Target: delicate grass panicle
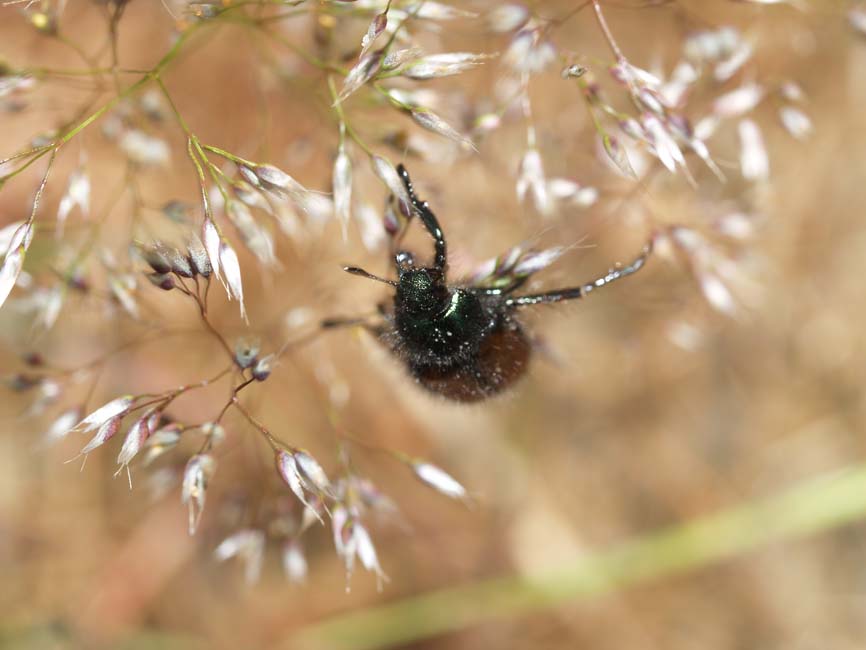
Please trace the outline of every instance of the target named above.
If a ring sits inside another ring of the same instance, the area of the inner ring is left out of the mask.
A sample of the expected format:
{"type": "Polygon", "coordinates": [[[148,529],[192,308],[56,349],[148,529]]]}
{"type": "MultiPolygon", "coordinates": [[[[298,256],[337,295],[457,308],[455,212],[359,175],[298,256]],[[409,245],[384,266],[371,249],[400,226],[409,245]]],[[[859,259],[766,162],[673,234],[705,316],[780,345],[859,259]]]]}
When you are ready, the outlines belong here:
{"type": "MultiPolygon", "coordinates": [[[[449,181],[464,174],[480,185],[502,176],[513,190],[482,211],[481,190],[463,207],[449,194],[455,213],[477,225],[510,207],[534,228],[582,227],[576,217],[602,209],[611,228],[627,225],[609,218],[628,202],[632,229],[655,242],[656,257],[693,279],[711,307],[727,316],[741,313],[756,289],[744,259],[761,209],[752,199],[773,180],[773,153],[766,130],[780,125],[797,140],[808,140],[814,130],[806,92],[793,80],[762,72],[762,45],[732,25],[682,28],[680,41],[650,56],[643,45],[621,41],[609,12],[624,3],[452,3],[380,0],[362,2],[245,0],[143,2],[0,1],[0,21],[30,31],[40,44],[64,47],[69,62],[46,67],[38,57],[0,63],[0,108],[5,129],[0,185],[17,203],[5,203],[0,226],[0,305],[10,336],[53,359],[28,354],[9,374],[8,390],[26,393],[43,442],[83,456],[116,453],[117,472],[165,476],[188,511],[189,534],[206,527],[217,559],[241,561],[247,582],[259,580],[268,553],[279,553],[289,581],[308,580],[307,551],[324,543],[317,524],[326,525],[348,576],[358,561],[382,586],[387,578],[373,540],[405,516],[365,473],[364,457],[382,455],[440,495],[469,503],[467,465],[446,469],[376,443],[377,431],[356,431],[346,413],[364,407],[364,392],[319,342],[337,324],[370,329],[367,319],[314,321],[342,310],[308,261],[340,243],[340,259],[362,248],[396,254],[420,210],[395,165],[406,157],[423,170],[417,180],[444,205],[449,181]],[[262,85],[232,106],[226,93],[210,99],[193,79],[214,61],[255,60],[259,70],[239,76],[262,85]],[[681,192],[698,217],[678,224],[655,214],[643,197],[657,190],[681,192]],[[564,113],[553,120],[539,88],[551,88],[584,112],[588,128],[563,145],[558,126],[583,117],[564,113]],[[11,146],[15,120],[57,103],[56,89],[67,90],[61,110],[11,146]],[[219,111],[220,120],[242,120],[249,135],[240,141],[199,123],[206,111],[219,111]],[[295,125],[267,103],[280,93],[303,108],[295,125]],[[127,61],[125,39],[152,42],[154,56],[127,61]],[[95,345],[91,330],[105,325],[105,345],[90,361],[68,361],[95,345]],[[749,186],[734,202],[711,203],[727,183],[749,186]],[[255,496],[244,516],[232,516],[232,490],[255,496]],[[263,476],[257,452],[241,440],[251,437],[276,459],[263,476]],[[89,42],[74,29],[84,18],[102,25],[103,32],[89,42]],[[184,354],[160,354],[174,337],[191,342],[184,354]],[[63,350],[47,344],[54,330],[68,337],[63,350]],[[189,354],[203,346],[210,350],[192,364],[189,354]],[[298,394],[313,415],[296,411],[298,394]],[[289,142],[275,140],[277,131],[293,133],[289,142]],[[131,357],[134,371],[116,372],[131,357]],[[197,86],[192,100],[183,84],[197,86]]],[[[568,252],[568,247],[526,244],[479,265],[469,281],[491,294],[527,282],[568,252]]],[[[632,2],[637,11],[677,11],[678,3],[632,2]]],[[[853,28],[866,31],[862,7],[850,12],[853,28]]],[[[367,374],[363,383],[380,384],[380,376],[367,374]]]]}

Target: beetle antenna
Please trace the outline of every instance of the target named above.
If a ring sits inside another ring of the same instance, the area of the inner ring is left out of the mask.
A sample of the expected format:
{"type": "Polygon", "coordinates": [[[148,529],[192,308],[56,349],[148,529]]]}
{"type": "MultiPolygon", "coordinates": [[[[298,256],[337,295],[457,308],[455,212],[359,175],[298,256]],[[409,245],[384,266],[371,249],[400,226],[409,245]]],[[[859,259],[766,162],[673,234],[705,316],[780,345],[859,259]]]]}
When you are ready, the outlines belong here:
{"type": "Polygon", "coordinates": [[[398,286],[396,282],[370,273],[363,269],[356,267],[347,266],[342,269],[348,273],[360,276],[365,278],[394,286],[398,286]]]}

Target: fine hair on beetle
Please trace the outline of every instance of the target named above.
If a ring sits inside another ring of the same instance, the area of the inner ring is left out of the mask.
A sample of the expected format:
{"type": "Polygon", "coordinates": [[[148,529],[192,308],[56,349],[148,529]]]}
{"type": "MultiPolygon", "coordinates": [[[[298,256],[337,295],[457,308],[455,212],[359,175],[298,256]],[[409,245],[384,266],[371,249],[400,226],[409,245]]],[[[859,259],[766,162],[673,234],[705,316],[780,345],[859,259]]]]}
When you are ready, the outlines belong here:
{"type": "Polygon", "coordinates": [[[379,304],[379,318],[373,321],[363,318],[335,318],[322,321],[323,328],[362,325],[402,362],[417,382],[427,390],[449,399],[464,402],[479,401],[500,393],[526,373],[533,347],[520,318],[520,312],[527,307],[581,298],[595,290],[638,271],[643,267],[652,249],[651,240],[635,260],[625,266],[616,266],[603,276],[585,284],[538,293],[519,295],[515,294],[528,280],[529,274],[513,278],[506,285],[488,286],[481,282],[453,283],[448,282],[448,260],[446,239],[438,220],[427,203],[416,196],[409,174],[402,164],[396,168],[408,194],[413,215],[418,218],[434,241],[434,253],[431,265],[419,265],[411,252],[399,249],[394,256],[397,280],[382,278],[357,267],[344,267],[346,272],[390,285],[394,288],[393,304],[379,304]]]}

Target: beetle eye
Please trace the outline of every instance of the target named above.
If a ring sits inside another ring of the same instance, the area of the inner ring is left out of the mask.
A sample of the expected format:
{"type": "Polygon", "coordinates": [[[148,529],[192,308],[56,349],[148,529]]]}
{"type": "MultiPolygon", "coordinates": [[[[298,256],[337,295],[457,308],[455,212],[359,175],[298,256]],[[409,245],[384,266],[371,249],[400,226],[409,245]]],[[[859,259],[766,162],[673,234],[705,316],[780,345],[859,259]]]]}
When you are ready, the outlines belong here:
{"type": "Polygon", "coordinates": [[[414,258],[411,252],[405,251],[399,251],[395,257],[396,264],[400,267],[409,268],[414,265],[414,258]]]}

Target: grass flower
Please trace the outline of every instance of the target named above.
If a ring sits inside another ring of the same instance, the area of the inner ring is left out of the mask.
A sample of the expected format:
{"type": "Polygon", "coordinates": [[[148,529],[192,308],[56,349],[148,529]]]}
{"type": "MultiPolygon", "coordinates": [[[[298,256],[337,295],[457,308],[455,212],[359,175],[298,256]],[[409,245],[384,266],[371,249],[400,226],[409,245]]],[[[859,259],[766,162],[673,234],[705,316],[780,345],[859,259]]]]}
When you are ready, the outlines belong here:
{"type": "Polygon", "coordinates": [[[208,484],[215,472],[216,466],[214,458],[208,454],[196,454],[190,458],[186,465],[183,475],[181,498],[182,503],[188,505],[189,515],[189,534],[193,535],[197,529],[204,509],[208,484]]]}

